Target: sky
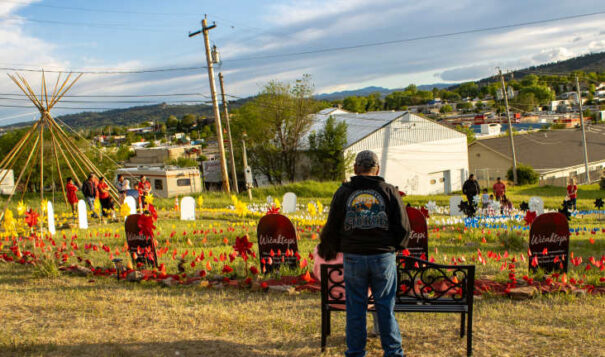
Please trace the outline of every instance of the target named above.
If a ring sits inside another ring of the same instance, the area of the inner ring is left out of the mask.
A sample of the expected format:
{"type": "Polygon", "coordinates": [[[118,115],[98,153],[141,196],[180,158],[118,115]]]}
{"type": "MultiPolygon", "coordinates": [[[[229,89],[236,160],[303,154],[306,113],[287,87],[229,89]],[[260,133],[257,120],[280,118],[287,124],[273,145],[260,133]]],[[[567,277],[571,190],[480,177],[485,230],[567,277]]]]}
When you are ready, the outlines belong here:
{"type": "MultiPolygon", "coordinates": [[[[188,33],[200,29],[203,16],[218,26],[209,32],[211,41],[220,51],[222,62],[214,71],[224,73],[226,92],[233,98],[254,95],[270,80],[293,81],[305,74],[311,74],[316,94],[374,86],[401,88],[411,84],[454,83],[478,79],[496,74],[497,66],[506,71],[569,58],[588,53],[605,51],[605,13],[541,23],[534,23],[544,20],[601,12],[605,12],[605,3],[601,0],[425,0],[421,1],[349,0],[231,0],[227,1],[181,0],[0,0],[0,69],[0,113],[0,125],[37,119],[38,114],[25,97],[15,96],[20,91],[5,74],[18,72],[24,75],[36,90],[40,89],[41,73],[24,70],[71,71],[136,71],[152,69],[191,68],[186,70],[139,73],[86,73],[53,111],[54,115],[79,112],[86,108],[118,108],[162,102],[191,104],[210,100],[202,36],[188,38],[188,33]],[[469,31],[517,24],[526,25],[473,32],[469,31]]],[[[53,83],[57,75],[47,72],[47,81],[53,83]]]]}

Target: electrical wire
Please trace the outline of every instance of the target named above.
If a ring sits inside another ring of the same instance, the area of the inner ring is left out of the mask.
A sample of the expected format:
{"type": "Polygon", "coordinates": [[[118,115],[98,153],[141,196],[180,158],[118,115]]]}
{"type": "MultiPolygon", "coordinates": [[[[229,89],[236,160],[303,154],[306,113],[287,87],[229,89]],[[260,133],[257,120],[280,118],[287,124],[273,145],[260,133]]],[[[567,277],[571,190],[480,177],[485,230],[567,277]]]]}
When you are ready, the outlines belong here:
{"type": "Polygon", "coordinates": [[[194,70],[207,69],[207,66],[192,66],[188,67],[155,68],[138,70],[132,69],[119,69],[97,70],[80,70],[76,69],[64,70],[56,70],[34,69],[14,67],[0,67],[0,70],[11,71],[36,72],[56,73],[97,74],[127,74],[150,73],[166,72],[183,71],[190,71],[194,70]]]}
{"type": "Polygon", "coordinates": [[[166,13],[138,11],[124,10],[112,10],[96,8],[71,7],[65,6],[54,5],[24,2],[12,0],[2,0],[0,3],[9,3],[20,4],[28,6],[49,8],[56,9],[78,11],[98,13],[130,14],[142,15],[161,16],[197,16],[196,14],[190,13],[166,13]]]}

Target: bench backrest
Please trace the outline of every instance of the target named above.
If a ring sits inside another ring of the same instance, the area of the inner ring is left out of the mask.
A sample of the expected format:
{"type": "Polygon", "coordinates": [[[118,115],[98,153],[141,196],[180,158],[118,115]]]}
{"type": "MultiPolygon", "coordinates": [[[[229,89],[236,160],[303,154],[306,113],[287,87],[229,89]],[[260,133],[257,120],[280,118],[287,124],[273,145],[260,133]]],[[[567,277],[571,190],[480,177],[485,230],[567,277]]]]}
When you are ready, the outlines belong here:
{"type": "MultiPolygon", "coordinates": [[[[408,256],[398,255],[397,260],[397,266],[398,290],[396,296],[396,304],[439,304],[466,305],[472,303],[474,284],[475,265],[441,265],[408,256]]],[[[322,304],[345,304],[344,286],[344,270],[342,264],[323,264],[321,268],[321,292],[322,304]]],[[[369,302],[372,303],[372,297],[369,302]]]]}

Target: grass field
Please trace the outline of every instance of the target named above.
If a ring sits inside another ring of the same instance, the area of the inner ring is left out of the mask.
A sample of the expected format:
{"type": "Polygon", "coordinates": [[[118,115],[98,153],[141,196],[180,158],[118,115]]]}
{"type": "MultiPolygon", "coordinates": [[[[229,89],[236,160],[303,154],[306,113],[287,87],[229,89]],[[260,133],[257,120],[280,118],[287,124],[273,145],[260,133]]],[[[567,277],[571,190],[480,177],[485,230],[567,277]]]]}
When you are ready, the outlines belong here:
{"type": "MultiPolygon", "coordinates": [[[[155,282],[129,283],[99,276],[77,277],[57,271],[53,260],[45,267],[0,262],[0,355],[55,356],[311,356],[320,355],[319,344],[320,329],[319,294],[308,292],[292,295],[235,288],[207,288],[200,284],[164,287],[155,282]]],[[[605,296],[557,293],[522,301],[515,301],[487,293],[475,301],[474,354],[480,356],[605,356],[605,296]]],[[[186,251],[186,273],[193,275],[203,269],[210,275],[219,273],[226,262],[210,260],[209,251],[216,257],[230,253],[235,237],[249,233],[256,249],[256,213],[242,217],[224,209],[232,203],[229,197],[215,193],[204,195],[204,207],[197,221],[186,223],[179,221],[171,210],[175,200],[157,200],[157,206],[161,208],[157,240],[161,249],[169,245],[169,252],[158,259],[169,273],[177,271],[178,258],[186,251]],[[203,251],[207,258],[193,267],[189,264],[194,251],[197,256],[203,251]],[[174,248],[177,252],[177,259],[171,259],[174,248]],[[210,261],[211,271],[205,264],[210,261]]],[[[527,262],[520,262],[521,254],[526,254],[527,231],[508,233],[495,229],[464,229],[459,225],[438,229],[430,224],[429,253],[440,263],[462,258],[472,264],[479,251],[508,254],[518,260],[517,277],[527,274],[527,262]]],[[[457,337],[458,317],[450,314],[398,314],[407,356],[460,356],[465,354],[465,342],[457,337]]],[[[588,228],[577,235],[572,235],[570,250],[584,261],[577,266],[570,264],[568,279],[583,280],[585,284],[599,285],[604,273],[589,262],[590,256],[598,259],[605,254],[605,221],[593,216],[571,221],[571,228],[588,228]],[[597,234],[589,234],[592,228],[600,228],[597,234]]],[[[123,224],[95,224],[88,231],[70,230],[59,233],[55,238],[58,248],[64,240],[69,248],[73,235],[79,248],[66,264],[77,263],[77,256],[90,259],[94,266],[111,267],[109,254],[101,249],[84,249],[85,245],[108,246],[112,254],[124,258],[123,224]]],[[[263,202],[267,194],[278,198],[289,189],[298,193],[304,207],[309,202],[319,201],[327,206],[338,184],[307,183],[283,188],[268,188],[255,192],[256,204],[263,202]]],[[[323,217],[300,217],[296,220],[299,231],[299,252],[305,260],[317,242],[316,235],[323,217]]],[[[557,208],[563,196],[560,188],[521,188],[510,193],[515,205],[537,194],[543,197],[547,207],[557,208]]],[[[333,332],[328,341],[327,357],[344,353],[344,313],[333,318],[333,332]]],[[[476,262],[479,276],[505,282],[508,278],[508,270],[501,270],[503,260],[488,259],[485,265],[476,262]]],[[[605,196],[595,185],[580,189],[579,209],[592,209],[594,198],[605,196]]],[[[450,199],[446,196],[418,197],[405,198],[413,205],[424,204],[430,199],[443,206],[450,199]]],[[[381,355],[379,339],[371,338],[368,344],[369,356],[381,355]]],[[[236,259],[231,265],[241,278],[243,266],[241,259],[236,259]]],[[[2,252],[7,252],[11,240],[4,239],[2,252]]],[[[64,208],[57,204],[56,212],[63,213],[64,208]]]]}

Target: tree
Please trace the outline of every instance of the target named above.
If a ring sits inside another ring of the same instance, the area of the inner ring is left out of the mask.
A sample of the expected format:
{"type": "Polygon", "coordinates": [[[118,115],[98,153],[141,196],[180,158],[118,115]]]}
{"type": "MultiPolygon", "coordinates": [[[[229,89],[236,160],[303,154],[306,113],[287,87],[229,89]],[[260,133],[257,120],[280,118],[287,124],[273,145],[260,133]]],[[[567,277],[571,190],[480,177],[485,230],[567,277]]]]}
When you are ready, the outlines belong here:
{"type": "Polygon", "coordinates": [[[347,143],[347,126],[345,122],[336,123],[334,118],[331,115],[326,122],[324,128],[318,133],[312,132],[309,136],[309,154],[313,162],[311,170],[312,175],[320,180],[342,180],[345,176],[345,171],[349,160],[345,155],[344,149],[347,143]]]}
{"type": "Polygon", "coordinates": [[[233,119],[232,131],[235,138],[241,138],[242,133],[246,131],[250,162],[254,168],[268,176],[271,182],[280,182],[284,179],[293,181],[295,177],[296,164],[302,139],[307,133],[312,123],[312,114],[326,104],[315,101],[312,96],[313,88],[310,75],[306,75],[292,84],[275,81],[268,82],[257,96],[237,110],[233,119]]]}
{"type": "Polygon", "coordinates": [[[467,83],[462,83],[456,90],[462,98],[464,98],[468,97],[473,98],[477,97],[479,93],[479,89],[477,84],[473,82],[465,82],[467,83]]]}
{"type": "Polygon", "coordinates": [[[458,131],[462,133],[466,134],[467,138],[467,144],[470,144],[476,141],[476,135],[474,131],[470,127],[459,125],[458,125],[454,128],[458,131]]]}
{"type": "Polygon", "coordinates": [[[456,109],[460,111],[469,111],[473,109],[473,104],[470,102],[462,102],[456,104],[456,109]]]}
{"type": "Polygon", "coordinates": [[[453,110],[452,106],[448,104],[446,104],[442,106],[441,107],[439,110],[440,113],[443,114],[452,112],[453,110]]]}
{"type": "Polygon", "coordinates": [[[178,119],[173,115],[170,115],[166,121],[166,127],[170,129],[176,129],[179,123],[178,119]]]}
{"type": "Polygon", "coordinates": [[[196,122],[196,116],[192,114],[186,114],[182,119],[180,124],[181,124],[182,129],[188,132],[189,132],[196,122]]]}
{"type": "Polygon", "coordinates": [[[366,107],[368,103],[368,101],[366,97],[351,96],[350,97],[346,97],[343,101],[343,109],[353,112],[362,113],[366,112],[366,107]]]}

